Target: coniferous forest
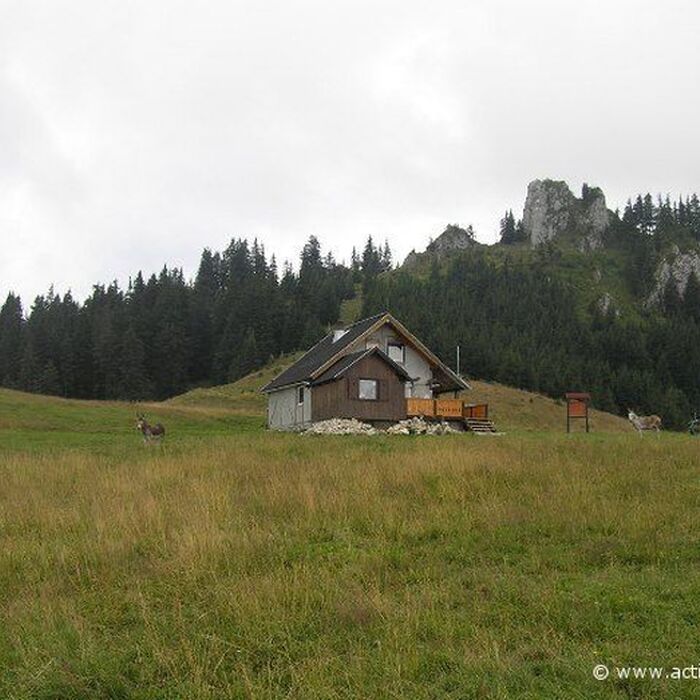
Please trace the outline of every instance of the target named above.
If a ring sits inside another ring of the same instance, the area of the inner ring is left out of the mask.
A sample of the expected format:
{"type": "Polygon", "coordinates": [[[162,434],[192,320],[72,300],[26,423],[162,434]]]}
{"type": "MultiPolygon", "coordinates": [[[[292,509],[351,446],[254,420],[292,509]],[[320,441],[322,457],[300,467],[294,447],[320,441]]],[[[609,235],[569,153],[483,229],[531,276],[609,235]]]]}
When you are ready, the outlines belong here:
{"type": "Polygon", "coordinates": [[[82,398],[115,399],[167,398],[196,385],[231,382],[279,355],[312,345],[339,319],[340,302],[353,296],[357,285],[391,267],[389,246],[376,248],[370,237],[361,256],[354,255],[350,267],[336,263],[331,254],[322,255],[320,242],[312,236],[302,250],[297,273],[288,263],[279,271],[274,257],[268,258],[259,243],[236,239],[221,253],[204,249],[194,281],[186,281],[181,270],[164,268],[147,279],[139,272],[123,290],[116,284],[94,286],[92,293],[81,305],[69,293],[61,297],[52,292],[36,298],[25,315],[20,298],[10,293],[0,312],[0,385],[32,392],[82,398]]]}
{"type": "Polygon", "coordinates": [[[666,427],[682,427],[695,409],[700,409],[700,281],[692,274],[682,294],[671,281],[650,304],[657,266],[670,246],[696,246],[700,240],[700,207],[696,196],[675,203],[645,195],[629,202],[607,231],[603,250],[591,255],[551,243],[532,249],[523,240],[522,224],[508,211],[501,223],[501,242],[493,246],[476,245],[446,257],[425,254],[419,267],[393,268],[390,246],[376,246],[370,237],[361,255],[354,253],[349,264],[338,263],[312,236],[303,249],[296,269],[287,263],[280,269],[257,242],[235,240],[221,253],[204,249],[195,279],[186,281],[181,270],[165,268],[147,278],[139,272],[123,290],[117,284],[97,285],[83,303],[50,291],[27,307],[11,292],[0,310],[0,386],[69,397],[105,399],[163,399],[195,386],[231,382],[284,353],[309,348],[340,318],[341,303],[361,293],[363,316],[389,309],[452,366],[457,344],[461,347],[462,371],[468,376],[497,381],[558,397],[568,390],[590,390],[598,407],[618,413],[630,408],[662,414],[666,427]],[[589,271],[605,278],[606,265],[614,282],[615,304],[605,304],[590,295],[589,271]]]}

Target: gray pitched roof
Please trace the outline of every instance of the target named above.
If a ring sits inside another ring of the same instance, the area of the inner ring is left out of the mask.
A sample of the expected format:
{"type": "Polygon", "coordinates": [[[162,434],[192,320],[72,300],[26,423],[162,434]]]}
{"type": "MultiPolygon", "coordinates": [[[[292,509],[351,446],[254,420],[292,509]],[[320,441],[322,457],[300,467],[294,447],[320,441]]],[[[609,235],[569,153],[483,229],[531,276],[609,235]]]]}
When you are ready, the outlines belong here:
{"type": "Polygon", "coordinates": [[[394,361],[379,348],[375,347],[352,353],[342,357],[316,379],[314,380],[313,385],[321,384],[339,378],[356,362],[366,356],[376,354],[385,362],[401,377],[408,382],[411,378],[404,368],[394,361]]]}
{"type": "Polygon", "coordinates": [[[265,392],[291,385],[310,381],[312,374],[369,329],[379,319],[386,315],[383,313],[361,320],[345,329],[345,334],[334,342],[334,335],[332,331],[303,355],[300,359],[277,376],[261,390],[265,392]]]}
{"type": "MultiPolygon", "coordinates": [[[[443,392],[470,388],[467,382],[457,375],[428,349],[399,322],[387,312],[384,312],[359,321],[345,329],[343,335],[336,340],[333,332],[329,333],[298,360],[262,388],[263,393],[302,383],[310,383],[321,369],[324,376],[339,362],[343,361],[343,357],[336,357],[346,349],[350,350],[352,344],[368,331],[381,319],[386,318],[405,336],[436,366],[447,381],[444,385],[443,392]]],[[[387,355],[386,359],[392,362],[387,355]]]]}

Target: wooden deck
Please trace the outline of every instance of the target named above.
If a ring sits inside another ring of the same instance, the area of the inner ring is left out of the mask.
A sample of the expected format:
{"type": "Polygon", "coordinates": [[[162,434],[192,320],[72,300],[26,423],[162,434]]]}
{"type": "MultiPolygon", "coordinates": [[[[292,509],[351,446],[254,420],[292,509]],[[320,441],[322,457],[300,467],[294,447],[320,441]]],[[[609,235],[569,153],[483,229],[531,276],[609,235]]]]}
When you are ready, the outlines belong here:
{"type": "Polygon", "coordinates": [[[462,421],[466,419],[488,420],[488,404],[475,404],[467,403],[459,399],[434,399],[406,398],[406,412],[409,417],[417,416],[431,419],[454,420],[462,421]]]}

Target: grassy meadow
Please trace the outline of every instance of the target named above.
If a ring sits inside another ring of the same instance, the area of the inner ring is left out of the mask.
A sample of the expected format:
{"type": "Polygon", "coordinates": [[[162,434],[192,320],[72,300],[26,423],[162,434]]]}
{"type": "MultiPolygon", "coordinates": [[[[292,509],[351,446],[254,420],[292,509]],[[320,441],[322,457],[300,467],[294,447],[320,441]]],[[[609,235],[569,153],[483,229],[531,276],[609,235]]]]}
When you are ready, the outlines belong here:
{"type": "Polygon", "coordinates": [[[548,400],[493,385],[475,385],[474,400],[489,396],[502,437],[312,437],[266,433],[256,385],[265,379],[265,371],[229,387],[197,391],[166,403],[147,405],[69,401],[0,391],[0,698],[586,698],[699,697],[699,680],[593,680],[594,664],[684,666],[700,662],[700,441],[678,434],[638,437],[615,416],[594,416],[592,435],[563,435],[563,408],[548,400]],[[166,424],[169,433],[163,446],[145,448],[132,426],[137,409],[166,424]]]}

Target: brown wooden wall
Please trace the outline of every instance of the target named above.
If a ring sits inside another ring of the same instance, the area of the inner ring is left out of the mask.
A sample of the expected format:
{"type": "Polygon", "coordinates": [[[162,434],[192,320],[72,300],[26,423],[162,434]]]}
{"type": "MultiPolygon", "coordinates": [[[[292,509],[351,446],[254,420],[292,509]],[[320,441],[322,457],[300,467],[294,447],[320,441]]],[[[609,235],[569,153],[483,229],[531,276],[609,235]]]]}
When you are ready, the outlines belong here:
{"type": "Polygon", "coordinates": [[[351,367],[339,380],[312,387],[312,421],[318,421],[333,418],[353,418],[366,421],[398,421],[406,418],[406,406],[404,383],[388,365],[374,354],[364,358],[351,367]],[[377,401],[362,400],[358,398],[358,380],[362,379],[379,379],[379,397],[377,401]]]}

